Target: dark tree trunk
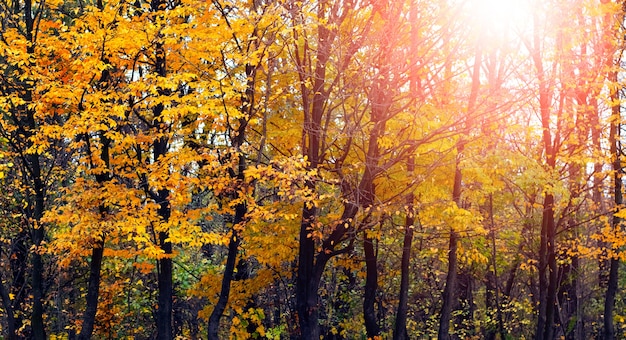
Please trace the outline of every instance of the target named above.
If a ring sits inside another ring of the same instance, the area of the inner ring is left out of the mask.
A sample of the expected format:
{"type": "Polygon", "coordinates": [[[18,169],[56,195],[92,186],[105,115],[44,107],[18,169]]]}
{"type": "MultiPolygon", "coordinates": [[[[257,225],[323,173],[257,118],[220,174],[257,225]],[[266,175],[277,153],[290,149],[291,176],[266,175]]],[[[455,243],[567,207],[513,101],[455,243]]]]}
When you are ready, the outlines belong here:
{"type": "MultiPolygon", "coordinates": [[[[101,272],[105,242],[105,233],[100,233],[100,239],[94,239],[93,244],[90,267],[88,282],[88,290],[86,296],[86,306],[83,315],[82,326],[77,338],[79,340],[86,340],[91,339],[95,325],[95,321],[98,309],[99,291],[101,276],[101,272]]],[[[101,185],[111,180],[110,167],[110,139],[106,136],[105,131],[98,131],[101,143],[101,148],[100,159],[103,163],[105,168],[100,170],[96,176],[97,183],[101,185]]],[[[101,72],[99,87],[105,88],[110,81],[110,72],[106,69],[101,72]]],[[[90,144],[90,137],[88,133],[83,136],[87,143],[87,151],[92,168],[96,163],[92,160],[93,155],[90,144]]],[[[99,205],[100,218],[105,219],[110,210],[103,204],[99,205]]],[[[103,2],[98,0],[97,5],[100,11],[104,10],[103,2]]],[[[78,105],[80,110],[84,109],[82,102],[78,105]]],[[[109,62],[105,58],[103,62],[109,62]]]]}
{"type": "MultiPolygon", "coordinates": [[[[495,284],[495,279],[492,271],[488,266],[485,281],[485,291],[486,289],[485,298],[485,307],[486,311],[492,311],[496,308],[496,303],[495,293],[497,288],[495,284]]],[[[486,340],[495,340],[496,337],[498,324],[497,323],[495,328],[490,325],[483,327],[483,332],[486,340]]]]}
{"type": "Polygon", "coordinates": [[[86,306],[83,318],[82,328],[78,336],[78,340],[86,340],[91,339],[95,323],[95,317],[97,313],[100,280],[104,246],[104,235],[102,239],[95,242],[91,257],[90,272],[88,282],[88,289],[86,299],[86,306]]]}
{"type": "Polygon", "coordinates": [[[14,315],[14,309],[8,291],[2,282],[3,278],[0,271],[0,297],[2,300],[2,304],[5,314],[7,321],[6,328],[7,335],[9,340],[14,340],[18,339],[16,332],[17,328],[16,327],[16,321],[14,315]]]}
{"type": "Polygon", "coordinates": [[[603,328],[602,339],[607,340],[612,340],[616,339],[615,329],[613,320],[613,316],[615,305],[615,299],[618,288],[618,277],[620,262],[617,258],[612,258],[610,261],[610,269],[607,289],[605,294],[604,309],[603,328]]]}
{"type": "Polygon", "coordinates": [[[578,256],[574,256],[571,260],[571,264],[565,264],[561,266],[560,275],[562,284],[558,294],[558,299],[561,313],[559,323],[563,331],[566,340],[577,340],[583,337],[581,330],[582,320],[580,320],[578,292],[579,276],[579,260],[578,256]]]}
{"type": "Polygon", "coordinates": [[[553,207],[554,199],[552,194],[546,194],[544,201],[544,208],[541,232],[539,259],[539,314],[536,333],[536,340],[551,340],[554,335],[555,306],[557,273],[555,252],[554,251],[554,224],[553,207]]]}
{"type": "MultiPolygon", "coordinates": [[[[393,340],[407,340],[409,339],[406,327],[408,307],[408,295],[410,276],[410,265],[411,251],[415,219],[415,213],[413,207],[414,194],[409,194],[407,198],[408,208],[405,224],[405,233],[403,243],[401,265],[401,278],[399,295],[399,299],[393,336],[393,340]]],[[[409,174],[413,174],[414,163],[413,159],[409,159],[408,164],[408,170],[409,174]]]]}
{"type": "MultiPolygon", "coordinates": [[[[613,166],[614,200],[616,212],[623,209],[622,179],[621,148],[620,136],[621,126],[621,105],[615,105],[612,109],[612,120],[609,139],[610,145],[610,151],[613,158],[613,166]]],[[[619,269],[620,263],[619,259],[613,256],[610,261],[610,266],[604,304],[604,320],[602,336],[604,340],[612,340],[616,338],[615,329],[613,321],[613,314],[615,306],[615,300],[618,289],[619,269]]],[[[612,224],[614,228],[620,228],[621,219],[613,214],[612,224]]],[[[612,93],[612,97],[617,103],[620,98],[619,92],[612,93]]],[[[617,72],[611,73],[611,80],[617,82],[617,72]]]]}
{"type": "MultiPolygon", "coordinates": [[[[44,322],[43,318],[44,310],[43,304],[44,298],[44,280],[43,275],[44,271],[43,260],[39,247],[40,247],[45,235],[43,226],[37,224],[32,231],[32,237],[35,251],[31,252],[32,260],[32,283],[33,305],[31,320],[31,326],[33,339],[40,340],[46,339],[44,322]]],[[[36,203],[34,213],[35,217],[34,221],[38,224],[43,214],[44,197],[43,188],[37,175],[35,182],[36,196],[36,203]]],[[[39,173],[39,160],[37,155],[33,155],[33,166],[39,173]]]]}
{"type": "MultiPolygon", "coordinates": [[[[555,310],[557,283],[555,245],[554,194],[547,191],[544,198],[543,207],[538,266],[539,284],[539,308],[535,336],[535,340],[552,340],[554,333],[555,310]]],[[[556,148],[552,140],[550,121],[551,121],[551,84],[546,78],[543,66],[539,26],[540,18],[534,17],[533,45],[531,53],[539,85],[539,105],[542,128],[543,132],[542,141],[546,165],[548,169],[554,169],[556,162],[556,148]]]]}
{"type": "MultiPolygon", "coordinates": [[[[456,298],[455,294],[457,285],[458,259],[457,260],[458,239],[458,235],[456,231],[450,228],[448,260],[448,268],[445,287],[442,298],[443,302],[440,314],[440,320],[438,332],[438,340],[445,340],[451,339],[449,330],[453,307],[456,302],[456,298]]],[[[453,190],[453,201],[460,206],[462,175],[459,163],[463,148],[463,144],[457,146],[458,155],[457,156],[453,190]]]]}
{"type": "MultiPolygon", "coordinates": [[[[172,254],[172,243],[168,241],[169,233],[161,230],[158,234],[158,245],[163,251],[164,257],[157,260],[158,302],[158,307],[156,315],[157,329],[158,338],[161,340],[173,339],[172,311],[173,309],[173,277],[172,254]]],[[[169,204],[169,191],[165,189],[158,191],[157,196],[159,204],[158,214],[162,220],[159,223],[165,223],[169,220],[171,212],[169,204]]],[[[154,151],[155,160],[166,154],[167,146],[166,140],[162,139],[155,143],[154,151]]]]}
{"type": "Polygon", "coordinates": [[[366,279],[364,292],[363,309],[364,319],[366,328],[367,338],[373,338],[380,335],[380,328],[378,324],[378,320],[375,309],[376,295],[378,284],[377,255],[375,248],[374,239],[370,238],[366,235],[364,238],[364,247],[366,270],[366,279]]]}
{"type": "Polygon", "coordinates": [[[448,268],[445,287],[442,298],[443,298],[443,302],[440,314],[440,321],[438,333],[438,340],[447,340],[451,339],[449,330],[452,313],[455,301],[455,292],[457,284],[457,277],[458,263],[457,259],[458,237],[457,233],[453,230],[450,230],[448,260],[448,268]]]}
{"type": "MultiPolygon", "coordinates": [[[[158,340],[169,340],[173,339],[173,325],[172,321],[173,301],[173,276],[172,253],[172,243],[168,240],[169,232],[166,230],[158,232],[158,237],[157,241],[159,246],[163,252],[163,257],[157,260],[158,304],[156,313],[157,333],[158,340]]],[[[161,220],[155,223],[167,223],[170,217],[171,211],[169,200],[169,190],[165,189],[159,189],[154,195],[159,207],[157,212],[161,220]]],[[[166,58],[166,50],[162,42],[156,42],[154,54],[154,73],[159,77],[166,77],[167,73],[166,58]]],[[[153,154],[154,162],[157,162],[168,153],[168,141],[167,137],[160,137],[153,144],[153,154]]],[[[160,102],[152,108],[153,114],[157,125],[156,130],[163,133],[166,132],[167,127],[158,122],[156,118],[161,116],[165,106],[160,102]]],[[[166,9],[167,5],[166,0],[152,0],[151,5],[151,12],[157,13],[166,9]]],[[[159,89],[158,95],[169,95],[171,90],[165,89],[159,89]]]]}
{"type": "MultiPolygon", "coordinates": [[[[157,326],[157,333],[158,339],[163,340],[173,339],[172,313],[173,307],[173,281],[172,252],[172,243],[166,240],[169,237],[167,232],[159,232],[159,245],[163,251],[166,257],[157,260],[158,268],[158,306],[156,318],[157,326]]],[[[159,214],[166,222],[169,218],[169,203],[167,199],[168,194],[164,194],[165,198],[159,209],[159,214]]]]}
{"type": "MultiPolygon", "coordinates": [[[[219,340],[219,331],[220,321],[228,302],[230,292],[231,284],[234,278],[235,266],[241,240],[237,230],[238,225],[243,222],[247,211],[246,205],[242,203],[235,206],[235,214],[233,222],[233,228],[231,228],[231,236],[229,240],[227,259],[222,280],[220,294],[217,302],[210,316],[208,326],[208,340],[219,340]]],[[[244,155],[239,155],[239,159],[238,180],[242,183],[244,179],[245,161],[244,155]]],[[[243,136],[245,125],[241,129],[239,137],[243,140],[243,136]]]]}
{"type": "MultiPolygon", "coordinates": [[[[493,212],[493,195],[490,193],[488,204],[488,214],[490,230],[489,234],[491,250],[491,255],[490,268],[488,267],[486,282],[486,304],[487,310],[496,310],[496,328],[489,330],[487,338],[490,339],[495,339],[495,335],[499,334],[501,339],[505,339],[506,335],[503,323],[503,317],[501,308],[500,287],[500,282],[498,274],[496,242],[496,230],[493,212]]],[[[513,272],[510,279],[514,276],[513,272]]]]}
{"type": "MultiPolygon", "coordinates": [[[[314,275],[315,267],[319,267],[320,263],[315,261],[316,248],[315,243],[310,234],[316,221],[318,211],[315,207],[304,204],[299,236],[298,265],[296,276],[296,307],[300,329],[300,335],[303,340],[318,340],[320,336],[318,302],[318,296],[317,291],[319,282],[314,282],[314,275]]],[[[318,30],[318,47],[317,58],[314,70],[314,76],[313,91],[309,91],[305,85],[304,74],[300,73],[304,112],[303,141],[303,147],[308,157],[309,169],[315,169],[319,166],[321,159],[322,129],[322,119],[324,115],[324,107],[328,97],[328,93],[325,88],[326,76],[326,66],[329,60],[331,45],[334,39],[331,33],[324,25],[319,25],[318,30]]],[[[308,189],[315,192],[316,186],[314,181],[308,181],[306,185],[308,189]]],[[[299,66],[302,70],[308,61],[301,61],[297,55],[299,66]]],[[[324,6],[320,6],[322,12],[324,6]]]]}
{"type": "MultiPolygon", "coordinates": [[[[24,166],[28,169],[34,193],[34,200],[32,209],[29,217],[33,222],[31,233],[34,249],[31,253],[32,272],[31,276],[33,303],[31,318],[31,328],[33,340],[44,340],[46,337],[43,317],[44,311],[43,301],[44,297],[43,259],[39,248],[45,236],[45,227],[39,223],[44,214],[45,191],[42,179],[41,168],[39,156],[37,153],[26,155],[27,164],[24,166]]],[[[27,39],[30,43],[27,48],[27,53],[33,56],[35,43],[33,34],[34,28],[34,20],[33,16],[32,0],[25,0],[24,5],[24,15],[26,28],[25,33],[27,39]]],[[[24,92],[24,101],[28,104],[24,105],[26,115],[26,132],[24,140],[28,143],[33,143],[28,140],[35,132],[37,128],[35,117],[35,112],[26,106],[32,102],[32,88],[27,88],[24,92]]]]}
{"type": "MultiPolygon", "coordinates": [[[[446,340],[451,338],[449,332],[452,310],[456,302],[456,298],[458,262],[457,258],[458,240],[458,233],[450,227],[447,277],[443,295],[443,301],[440,316],[438,335],[438,340],[446,340]]],[[[467,109],[468,115],[474,112],[480,86],[480,69],[482,62],[482,53],[481,46],[477,45],[475,49],[471,88],[467,109]]],[[[462,172],[460,166],[460,162],[465,144],[464,137],[460,136],[461,139],[456,144],[457,155],[455,161],[455,168],[452,198],[457,207],[461,208],[462,178],[462,172]]],[[[446,65],[446,74],[451,74],[451,65],[446,65]]]]}
{"type": "Polygon", "coordinates": [[[213,340],[219,340],[219,331],[220,321],[228,302],[230,291],[232,281],[233,281],[237,255],[240,241],[236,230],[233,227],[232,232],[229,242],[227,259],[222,280],[220,294],[217,302],[210,316],[208,326],[208,339],[213,340]]]}
{"type": "Polygon", "coordinates": [[[17,333],[24,323],[22,309],[27,295],[26,290],[26,273],[28,269],[28,251],[24,242],[30,237],[25,230],[26,226],[21,226],[21,230],[15,238],[12,243],[10,255],[10,264],[12,279],[12,283],[10,286],[10,292],[14,294],[14,298],[12,301],[8,302],[11,308],[9,309],[5,309],[7,312],[7,317],[13,318],[14,323],[14,331],[9,333],[9,337],[18,338],[18,334],[17,333]],[[9,316],[9,310],[12,310],[12,315],[9,316]]]}
{"type": "MultiPolygon", "coordinates": [[[[335,255],[349,251],[352,247],[353,237],[346,235],[349,229],[344,225],[352,223],[359,207],[351,203],[346,203],[339,225],[334,231],[320,242],[321,251],[317,251],[316,242],[310,235],[317,220],[318,214],[317,208],[304,203],[300,225],[295,294],[300,338],[306,340],[319,340],[321,333],[319,322],[318,289],[326,265],[329,259],[335,255]],[[334,249],[349,237],[349,245],[341,250],[334,249]]],[[[307,44],[303,48],[295,47],[294,56],[299,77],[303,111],[304,115],[302,142],[303,153],[307,156],[309,169],[317,169],[324,160],[326,126],[321,122],[330,120],[327,103],[338,78],[331,80],[327,79],[327,68],[336,43],[337,31],[329,28],[327,24],[319,24],[317,28],[317,47],[311,50],[307,44]],[[312,84],[311,89],[305,84],[312,84]],[[311,75],[307,69],[312,70],[311,75]],[[311,59],[315,60],[313,65],[311,59]]],[[[335,5],[331,2],[324,1],[319,3],[317,10],[319,18],[329,19],[328,24],[339,27],[347,15],[329,15],[340,8],[345,13],[354,9],[351,1],[341,5],[335,5]]],[[[338,74],[341,74],[363,42],[363,37],[349,43],[348,48],[339,55],[338,74]]],[[[317,191],[314,179],[306,183],[307,188],[313,192],[317,191]]],[[[301,25],[301,13],[295,13],[294,24],[301,25]]],[[[362,37],[368,36],[369,22],[362,32],[362,37]]]]}
{"type": "MultiPolygon", "coordinates": [[[[241,236],[237,229],[244,220],[248,211],[247,207],[245,203],[236,204],[235,211],[228,248],[227,259],[222,280],[220,293],[216,304],[209,318],[208,329],[208,338],[218,340],[219,332],[220,321],[226,308],[230,294],[231,284],[235,277],[235,267],[241,241],[241,236]]],[[[238,186],[243,186],[245,182],[245,171],[247,167],[247,163],[245,155],[240,151],[245,141],[248,122],[255,114],[255,86],[257,70],[256,66],[250,64],[246,64],[245,69],[247,81],[245,93],[242,97],[240,110],[247,118],[238,119],[239,125],[233,135],[232,142],[233,146],[237,151],[237,170],[231,172],[231,176],[235,177],[238,186]]]]}
{"type": "Polygon", "coordinates": [[[303,211],[303,217],[301,222],[296,286],[296,306],[300,328],[300,334],[302,339],[313,340],[319,340],[320,334],[318,308],[317,282],[313,282],[315,245],[313,240],[309,235],[313,223],[317,213],[315,207],[305,207],[303,211]]]}

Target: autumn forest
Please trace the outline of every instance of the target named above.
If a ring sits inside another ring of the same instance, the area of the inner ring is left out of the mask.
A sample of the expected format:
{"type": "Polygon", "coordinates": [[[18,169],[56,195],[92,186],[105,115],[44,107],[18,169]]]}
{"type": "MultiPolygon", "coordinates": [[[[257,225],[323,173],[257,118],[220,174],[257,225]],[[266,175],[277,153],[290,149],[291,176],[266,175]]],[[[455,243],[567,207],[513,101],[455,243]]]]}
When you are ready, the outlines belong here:
{"type": "Polygon", "coordinates": [[[626,235],[622,127],[626,80],[625,2],[614,0],[91,0],[0,0],[0,339],[501,339],[625,339],[626,333],[626,235]]]}

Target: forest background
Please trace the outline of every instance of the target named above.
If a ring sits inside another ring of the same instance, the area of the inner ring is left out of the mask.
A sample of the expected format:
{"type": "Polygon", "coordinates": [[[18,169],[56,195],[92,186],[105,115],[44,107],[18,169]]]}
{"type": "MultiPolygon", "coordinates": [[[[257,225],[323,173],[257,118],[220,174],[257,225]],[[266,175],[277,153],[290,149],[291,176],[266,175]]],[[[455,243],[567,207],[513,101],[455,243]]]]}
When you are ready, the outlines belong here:
{"type": "Polygon", "coordinates": [[[295,339],[437,338],[442,339],[613,339],[626,337],[626,277],[619,265],[626,259],[623,202],[622,133],[624,2],[604,0],[403,0],[251,0],[134,0],[0,0],[0,330],[4,339],[174,338],[295,339]]]}

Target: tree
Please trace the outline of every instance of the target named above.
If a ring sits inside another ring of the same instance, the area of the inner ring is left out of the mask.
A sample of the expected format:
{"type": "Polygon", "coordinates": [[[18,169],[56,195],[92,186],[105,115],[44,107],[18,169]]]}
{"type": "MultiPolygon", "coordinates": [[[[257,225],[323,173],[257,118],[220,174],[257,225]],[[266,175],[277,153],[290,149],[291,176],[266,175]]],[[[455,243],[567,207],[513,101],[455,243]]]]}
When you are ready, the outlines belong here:
{"type": "MultiPolygon", "coordinates": [[[[59,134],[64,118],[64,112],[58,107],[66,94],[49,91],[47,79],[62,79],[67,76],[67,70],[60,66],[67,60],[65,55],[54,52],[54,46],[59,43],[56,33],[57,25],[54,21],[63,19],[62,15],[56,16],[54,4],[39,3],[27,0],[2,3],[2,30],[0,42],[2,50],[2,90],[0,132],[6,142],[5,156],[13,163],[13,173],[4,182],[9,185],[16,204],[20,205],[18,232],[15,236],[14,249],[11,256],[17,261],[13,264],[24,265],[27,256],[30,260],[28,283],[24,271],[13,272],[13,286],[10,291],[4,291],[11,301],[11,296],[17,296],[15,303],[6,311],[12,313],[14,320],[10,321],[9,337],[16,337],[23,324],[22,313],[30,310],[30,326],[23,335],[37,339],[46,339],[45,320],[46,265],[44,257],[48,226],[42,219],[59,184],[63,171],[68,169],[67,158],[64,148],[65,144],[59,134]],[[26,299],[31,306],[26,309],[26,299]]],[[[6,307],[14,302],[3,299],[6,307]]]]}

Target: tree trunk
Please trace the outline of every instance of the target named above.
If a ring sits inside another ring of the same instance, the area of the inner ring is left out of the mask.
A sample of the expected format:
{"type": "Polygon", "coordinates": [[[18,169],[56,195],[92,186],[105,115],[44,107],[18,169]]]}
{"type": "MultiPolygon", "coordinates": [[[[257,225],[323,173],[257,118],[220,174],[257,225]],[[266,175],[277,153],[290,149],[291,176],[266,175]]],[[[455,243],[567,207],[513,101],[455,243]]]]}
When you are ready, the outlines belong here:
{"type": "MultiPolygon", "coordinates": [[[[208,340],[219,340],[219,331],[220,321],[228,302],[230,292],[231,284],[234,278],[235,266],[241,240],[237,229],[240,223],[242,223],[247,212],[247,208],[244,203],[240,203],[235,208],[235,214],[231,231],[231,236],[229,241],[227,259],[221,286],[220,294],[217,302],[209,318],[208,331],[208,340]]],[[[237,178],[240,184],[244,182],[244,174],[246,163],[245,159],[243,155],[239,155],[237,178]]],[[[245,123],[241,122],[239,134],[236,140],[243,141],[245,129],[245,123]]]]}
{"type": "Polygon", "coordinates": [[[219,331],[220,321],[228,302],[231,286],[234,276],[234,272],[239,245],[240,242],[238,234],[234,227],[231,231],[232,233],[229,242],[227,258],[226,264],[222,281],[220,294],[217,302],[210,316],[208,326],[208,340],[219,340],[219,331]]]}
{"type": "MultiPolygon", "coordinates": [[[[408,295],[410,276],[410,263],[415,217],[413,209],[413,194],[409,194],[407,198],[408,208],[405,224],[405,233],[403,243],[401,265],[401,277],[399,299],[393,336],[393,340],[407,340],[409,339],[406,327],[408,307],[408,295]]],[[[411,158],[408,165],[409,174],[412,174],[414,165],[411,158]]]]}
{"type": "Polygon", "coordinates": [[[78,336],[78,340],[86,340],[91,339],[95,323],[95,319],[97,312],[99,293],[99,288],[104,247],[104,235],[102,235],[102,239],[95,242],[91,257],[90,272],[88,282],[88,289],[86,299],[86,306],[83,318],[82,328],[78,336]]]}
{"type": "MultiPolygon", "coordinates": [[[[491,243],[491,270],[488,275],[487,293],[491,290],[491,294],[493,295],[496,312],[496,326],[497,334],[499,334],[501,339],[506,339],[506,334],[504,329],[500,293],[500,282],[498,274],[498,269],[496,255],[497,254],[496,247],[496,231],[493,212],[493,195],[490,193],[488,204],[489,223],[490,227],[489,235],[491,243]]],[[[496,332],[492,332],[495,339],[496,332]]],[[[511,279],[513,278],[514,274],[511,274],[511,279]]]]}
{"type": "Polygon", "coordinates": [[[610,269],[607,289],[605,295],[603,321],[603,328],[602,339],[607,340],[612,340],[616,339],[615,329],[613,319],[613,315],[615,304],[615,299],[618,288],[618,277],[620,261],[613,257],[610,261],[610,269]]]}
{"type": "Polygon", "coordinates": [[[364,292],[363,309],[364,318],[367,336],[369,338],[373,338],[380,335],[380,328],[375,310],[376,294],[378,285],[377,256],[374,243],[374,239],[367,237],[367,231],[364,240],[364,248],[366,268],[366,279],[364,292]]]}
{"type": "MultiPolygon", "coordinates": [[[[621,105],[615,105],[612,109],[612,116],[609,140],[610,146],[610,150],[613,160],[614,201],[616,212],[620,211],[623,207],[622,181],[621,144],[619,137],[621,129],[621,105]]],[[[604,309],[603,340],[612,340],[616,338],[615,329],[613,321],[613,315],[615,304],[615,299],[618,289],[619,269],[620,261],[614,254],[610,260],[610,267],[604,304],[604,309]]],[[[612,224],[613,228],[620,228],[621,219],[613,214],[612,224]]],[[[616,103],[620,98],[619,92],[615,91],[612,96],[616,103]]],[[[617,72],[611,73],[611,80],[617,82],[617,72]]]]}
{"type": "MultiPolygon", "coordinates": [[[[158,232],[158,244],[163,252],[163,257],[157,260],[158,302],[156,314],[157,332],[157,336],[159,340],[173,340],[172,310],[173,312],[173,276],[172,253],[172,245],[169,240],[169,233],[166,229],[158,232]]],[[[156,192],[156,200],[159,207],[157,212],[160,219],[156,224],[167,223],[170,217],[171,211],[169,200],[169,189],[161,189],[156,192]]],[[[155,59],[154,72],[157,77],[167,77],[166,56],[166,50],[162,42],[155,42],[154,61],[155,59]]],[[[158,162],[160,158],[166,155],[168,151],[168,141],[167,137],[160,137],[153,144],[153,154],[154,162],[158,162]]],[[[160,103],[152,107],[153,115],[157,123],[156,130],[165,134],[167,127],[159,123],[157,118],[162,115],[164,108],[164,104],[160,103]]],[[[167,3],[163,0],[153,0],[151,3],[151,12],[157,13],[166,9],[167,3]]],[[[162,96],[170,94],[168,89],[159,89],[158,94],[162,96]]],[[[158,14],[155,18],[159,18],[158,14]]]]}
{"type": "MultiPolygon", "coordinates": [[[[32,283],[33,303],[33,307],[31,319],[31,326],[33,339],[40,340],[46,339],[43,317],[44,309],[43,305],[44,295],[44,282],[43,275],[44,269],[42,255],[38,252],[44,237],[44,231],[43,226],[37,226],[33,232],[33,242],[36,250],[32,253],[32,283]]],[[[43,199],[41,201],[43,204],[43,199]]]]}
{"type": "Polygon", "coordinates": [[[26,231],[27,226],[22,226],[17,236],[13,239],[9,260],[12,278],[12,282],[8,291],[14,294],[14,299],[9,302],[11,308],[6,310],[7,312],[12,309],[12,315],[8,315],[6,316],[14,319],[14,333],[9,333],[9,337],[18,338],[17,333],[22,326],[24,322],[22,310],[27,294],[25,291],[26,283],[26,273],[29,268],[28,263],[28,251],[24,242],[30,237],[26,231]]]}
{"type": "MultiPolygon", "coordinates": [[[[538,276],[539,274],[539,306],[537,326],[535,334],[535,340],[552,340],[554,332],[555,309],[557,285],[557,273],[555,247],[555,240],[554,193],[546,192],[544,197],[540,240],[538,276]]],[[[533,22],[533,43],[531,48],[531,55],[536,70],[536,74],[539,86],[539,103],[540,115],[543,133],[542,140],[546,167],[551,170],[555,169],[557,149],[556,142],[552,142],[551,125],[551,97],[552,85],[546,78],[542,57],[541,45],[541,34],[539,30],[541,20],[536,13],[533,22]]]]}
{"type": "MultiPolygon", "coordinates": [[[[157,336],[159,340],[169,340],[173,339],[172,311],[173,311],[173,275],[172,252],[172,244],[168,239],[170,234],[166,231],[160,231],[158,234],[158,244],[164,253],[164,257],[157,260],[158,302],[158,307],[156,315],[157,329],[157,336]]],[[[168,199],[169,191],[165,189],[158,191],[159,205],[158,214],[162,219],[161,224],[168,221],[171,213],[168,199]]],[[[155,150],[164,150],[155,146],[155,150]]],[[[154,153],[162,155],[165,153],[159,153],[154,153]]]]}
{"type": "Polygon", "coordinates": [[[536,331],[535,340],[552,340],[554,333],[554,326],[556,287],[556,282],[557,278],[556,271],[556,260],[554,250],[554,224],[553,205],[554,199],[552,194],[546,194],[544,201],[544,209],[542,221],[538,271],[539,277],[539,314],[536,331]]]}
{"type": "MultiPolygon", "coordinates": [[[[41,252],[39,248],[45,237],[45,227],[39,223],[44,213],[45,192],[42,178],[39,154],[26,154],[27,163],[25,167],[30,169],[29,174],[32,181],[32,189],[34,192],[34,200],[30,218],[32,221],[31,238],[33,242],[33,251],[31,253],[32,272],[31,276],[33,303],[31,318],[31,327],[33,340],[43,340],[46,338],[43,318],[44,310],[43,302],[44,296],[43,260],[41,252]]],[[[32,0],[25,0],[24,5],[24,15],[26,27],[25,33],[26,37],[30,44],[27,47],[27,52],[30,56],[34,54],[35,39],[33,35],[34,27],[32,0]]],[[[24,93],[26,119],[25,123],[27,131],[24,140],[28,143],[32,143],[29,139],[35,132],[37,128],[34,110],[27,106],[33,101],[31,88],[27,88],[24,93]]]]}
{"type": "Polygon", "coordinates": [[[2,301],[2,305],[5,312],[6,317],[7,321],[7,339],[14,340],[18,339],[16,332],[17,328],[16,327],[16,323],[14,311],[12,303],[8,291],[2,282],[3,280],[2,274],[0,271],[0,297],[2,301]]]}
{"type": "MultiPolygon", "coordinates": [[[[443,294],[443,302],[440,314],[440,320],[438,332],[438,340],[447,340],[451,339],[449,328],[453,308],[456,301],[456,295],[458,263],[457,255],[458,243],[458,233],[452,228],[450,228],[448,260],[448,268],[445,287],[443,294]]],[[[462,175],[459,163],[463,147],[462,142],[458,142],[457,149],[458,154],[456,159],[453,192],[453,201],[460,206],[462,175]]]]}
{"type": "MultiPolygon", "coordinates": [[[[94,241],[92,251],[89,276],[88,281],[88,290],[86,296],[86,306],[83,315],[82,326],[77,338],[79,340],[86,340],[91,339],[95,324],[95,320],[98,308],[99,292],[101,277],[101,272],[105,242],[105,233],[101,232],[100,239],[94,241]]],[[[97,183],[101,185],[111,180],[110,167],[110,147],[111,141],[106,135],[105,131],[99,131],[99,135],[101,142],[101,148],[100,159],[104,165],[104,169],[99,169],[100,171],[95,175],[97,183]]],[[[105,88],[110,81],[110,72],[106,69],[101,72],[101,76],[98,85],[105,88]]],[[[100,204],[99,208],[100,216],[104,220],[109,212],[109,210],[104,204],[100,204]]],[[[90,158],[94,156],[91,150],[89,133],[83,137],[87,143],[87,152],[90,158]]],[[[97,4],[100,11],[104,10],[103,3],[99,0],[97,4]]],[[[82,103],[79,103],[79,110],[83,109],[82,103]]],[[[109,62],[105,58],[103,62],[109,62]]],[[[89,163],[95,164],[93,160],[89,163]]]]}
{"type": "Polygon", "coordinates": [[[457,233],[453,230],[450,230],[448,260],[448,268],[446,280],[446,283],[443,294],[443,303],[440,314],[440,321],[438,333],[438,340],[447,340],[451,339],[450,333],[449,329],[453,306],[455,302],[455,292],[457,284],[457,277],[458,263],[457,259],[458,237],[457,233]]]}
{"type": "Polygon", "coordinates": [[[303,217],[301,222],[296,286],[296,306],[299,322],[301,339],[306,340],[319,340],[320,336],[320,330],[318,320],[318,306],[317,283],[313,281],[315,244],[313,239],[309,235],[313,223],[317,212],[315,207],[305,207],[303,210],[303,217]]]}

